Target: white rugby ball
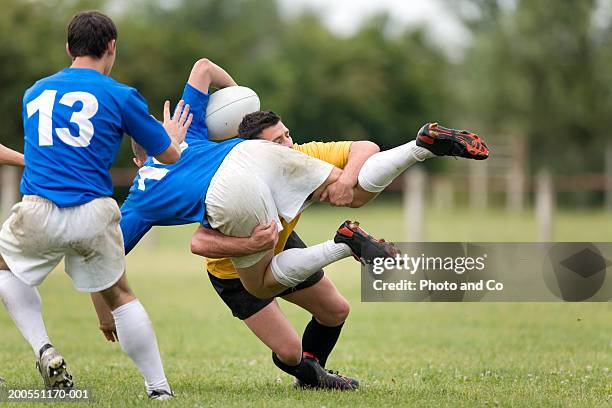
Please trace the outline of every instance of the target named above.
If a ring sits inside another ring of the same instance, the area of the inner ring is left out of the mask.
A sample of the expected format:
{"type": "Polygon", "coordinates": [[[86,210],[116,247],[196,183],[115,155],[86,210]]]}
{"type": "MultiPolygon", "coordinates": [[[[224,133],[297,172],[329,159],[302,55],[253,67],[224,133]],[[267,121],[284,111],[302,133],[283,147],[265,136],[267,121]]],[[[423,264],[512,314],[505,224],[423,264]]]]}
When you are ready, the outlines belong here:
{"type": "Polygon", "coordinates": [[[210,140],[220,141],[232,138],[238,136],[238,128],[244,116],[260,109],[260,102],[259,98],[255,92],[249,88],[241,86],[232,86],[216,91],[210,96],[206,112],[205,118],[208,129],[208,136],[210,140]]]}

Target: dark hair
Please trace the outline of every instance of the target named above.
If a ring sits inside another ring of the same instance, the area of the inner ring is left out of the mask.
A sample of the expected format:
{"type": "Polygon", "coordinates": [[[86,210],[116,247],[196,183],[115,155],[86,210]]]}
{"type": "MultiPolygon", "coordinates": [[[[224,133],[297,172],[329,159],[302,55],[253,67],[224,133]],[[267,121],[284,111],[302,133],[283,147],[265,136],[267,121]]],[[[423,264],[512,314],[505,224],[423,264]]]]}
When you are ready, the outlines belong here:
{"type": "Polygon", "coordinates": [[[67,35],[68,48],[70,53],[73,58],[83,56],[91,56],[99,59],[103,56],[107,48],[108,44],[111,40],[117,39],[117,30],[115,25],[111,19],[103,13],[96,11],[85,11],[77,14],[73,17],[68,26],[67,35]]]}
{"type": "Polygon", "coordinates": [[[239,126],[239,137],[247,139],[258,139],[262,131],[269,127],[274,126],[281,120],[281,117],[272,111],[258,111],[245,115],[239,126]]]}

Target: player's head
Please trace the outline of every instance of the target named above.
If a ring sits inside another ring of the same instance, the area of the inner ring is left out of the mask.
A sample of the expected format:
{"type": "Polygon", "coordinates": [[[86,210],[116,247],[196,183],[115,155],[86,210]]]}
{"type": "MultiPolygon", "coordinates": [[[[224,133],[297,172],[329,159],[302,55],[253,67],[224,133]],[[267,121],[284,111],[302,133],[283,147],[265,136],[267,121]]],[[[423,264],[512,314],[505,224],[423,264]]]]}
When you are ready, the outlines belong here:
{"type": "Polygon", "coordinates": [[[132,139],[131,141],[131,145],[134,156],[133,161],[135,165],[139,168],[143,167],[145,162],[146,161],[148,157],[147,153],[144,148],[132,139]]]}
{"type": "Polygon", "coordinates": [[[103,13],[96,11],[85,11],[77,14],[73,17],[68,26],[67,33],[67,41],[66,48],[69,55],[73,60],[79,57],[87,57],[104,61],[104,74],[109,75],[115,60],[116,50],[117,28],[111,19],[103,13]]]}
{"type": "Polygon", "coordinates": [[[288,128],[283,123],[280,116],[271,111],[256,111],[245,116],[239,126],[239,136],[246,139],[257,139],[266,140],[289,147],[293,147],[293,142],[288,128]]]}

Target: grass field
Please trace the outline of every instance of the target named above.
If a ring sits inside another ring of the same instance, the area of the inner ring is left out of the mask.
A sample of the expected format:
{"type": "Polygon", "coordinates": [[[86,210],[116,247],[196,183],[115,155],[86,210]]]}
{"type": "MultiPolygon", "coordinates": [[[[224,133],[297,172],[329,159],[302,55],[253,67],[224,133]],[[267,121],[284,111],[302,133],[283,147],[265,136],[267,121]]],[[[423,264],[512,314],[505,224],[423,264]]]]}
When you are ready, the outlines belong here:
{"type": "MultiPolygon", "coordinates": [[[[352,393],[302,391],[291,388],[292,379],[272,365],[269,352],[238,320],[233,318],[212,290],[204,274],[201,260],[189,254],[188,243],[193,226],[160,229],[153,239],[142,244],[127,258],[130,281],[154,322],[168,376],[178,397],[166,405],[181,407],[229,406],[304,407],[417,406],[537,406],[612,407],[612,308],[610,303],[569,304],[557,303],[479,303],[471,304],[417,303],[359,303],[359,267],[353,260],[345,260],[326,270],[352,304],[351,316],[328,365],[362,380],[362,389],[352,393]]],[[[78,386],[89,388],[96,403],[87,406],[145,406],[148,402],[139,374],[116,344],[106,343],[97,329],[97,323],[87,295],[74,292],[68,278],[58,269],[41,286],[46,321],[51,337],[68,361],[78,386]]],[[[493,211],[482,216],[474,226],[468,214],[428,213],[428,239],[436,241],[532,241],[537,237],[533,214],[513,215],[493,211]]],[[[402,240],[403,220],[398,202],[380,202],[359,210],[312,208],[297,228],[308,244],[327,239],[344,218],[358,218],[369,231],[391,240],[402,240]]],[[[0,312],[0,374],[10,388],[40,388],[41,381],[34,367],[33,356],[5,312],[0,312]]],[[[557,217],[556,241],[612,241],[612,214],[601,212],[560,212],[557,217]]],[[[283,302],[285,311],[300,332],[310,318],[302,311],[283,302]]]]}

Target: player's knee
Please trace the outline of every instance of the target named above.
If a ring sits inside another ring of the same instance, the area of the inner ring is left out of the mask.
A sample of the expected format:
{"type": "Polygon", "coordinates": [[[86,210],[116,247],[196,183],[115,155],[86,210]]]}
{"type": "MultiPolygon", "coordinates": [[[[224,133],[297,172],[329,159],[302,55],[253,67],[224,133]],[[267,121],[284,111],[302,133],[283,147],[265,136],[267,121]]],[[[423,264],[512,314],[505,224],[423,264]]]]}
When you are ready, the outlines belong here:
{"type": "Polygon", "coordinates": [[[288,365],[296,365],[300,363],[302,356],[302,351],[300,338],[295,338],[284,342],[273,350],[282,362],[288,365]]]}
{"type": "Polygon", "coordinates": [[[350,305],[346,299],[342,296],[338,296],[335,301],[325,312],[325,316],[316,316],[317,320],[318,320],[323,324],[332,327],[337,326],[345,322],[350,312],[350,305]]]}

